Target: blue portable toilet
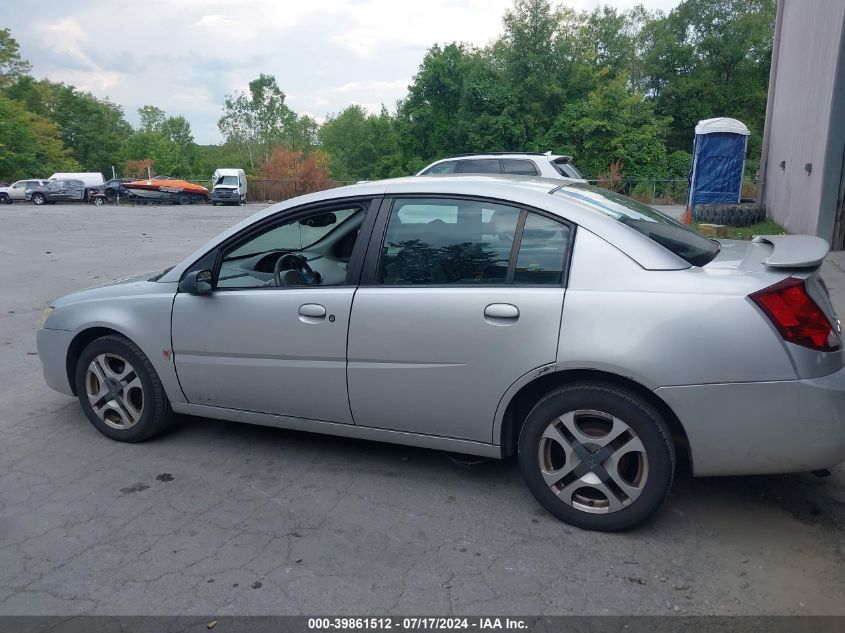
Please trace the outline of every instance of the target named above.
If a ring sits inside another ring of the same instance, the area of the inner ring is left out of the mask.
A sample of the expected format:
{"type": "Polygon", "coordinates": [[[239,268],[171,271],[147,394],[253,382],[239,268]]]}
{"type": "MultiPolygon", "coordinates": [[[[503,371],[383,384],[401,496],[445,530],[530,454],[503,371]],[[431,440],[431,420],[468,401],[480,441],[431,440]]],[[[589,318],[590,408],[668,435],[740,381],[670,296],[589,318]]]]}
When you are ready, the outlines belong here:
{"type": "Polygon", "coordinates": [[[744,123],[732,118],[719,117],[701,121],[696,125],[688,203],[688,212],[693,211],[698,204],[738,203],[740,199],[749,132],[744,123]]]}

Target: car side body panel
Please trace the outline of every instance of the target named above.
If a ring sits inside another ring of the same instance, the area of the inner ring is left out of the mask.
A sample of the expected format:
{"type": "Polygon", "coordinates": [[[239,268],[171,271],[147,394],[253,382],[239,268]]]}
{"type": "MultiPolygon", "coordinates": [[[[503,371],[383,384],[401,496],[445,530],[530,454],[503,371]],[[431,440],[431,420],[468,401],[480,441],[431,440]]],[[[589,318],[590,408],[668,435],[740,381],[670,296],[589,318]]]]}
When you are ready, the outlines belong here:
{"type": "Polygon", "coordinates": [[[699,269],[677,271],[646,271],[601,238],[583,229],[577,233],[557,358],[558,368],[590,368],[610,371],[630,378],[651,389],[663,386],[756,380],[767,381],[797,379],[796,373],[782,342],[747,298],[748,292],[758,288],[745,277],[720,278],[717,284],[699,269]]]}
{"type": "MultiPolygon", "coordinates": [[[[52,303],[56,309],[45,324],[45,328],[72,333],[71,339],[61,338],[69,346],[74,337],[92,328],[106,328],[122,334],[137,344],[148,357],[159,376],[170,401],[176,403],[185,401],[174,367],[170,333],[172,305],[177,289],[175,283],[157,283],[133,278],[116,284],[85,290],[62,298],[52,303]]],[[[61,356],[67,358],[67,348],[61,356]]]]}
{"type": "Polygon", "coordinates": [[[845,369],[821,378],[787,381],[751,382],[663,387],[654,392],[669,405],[683,423],[691,448],[693,471],[696,476],[714,476],[801,472],[832,467],[842,462],[845,451],[845,369]]]}
{"type": "Polygon", "coordinates": [[[453,452],[492,458],[501,458],[499,445],[419,433],[415,433],[369,427],[355,424],[346,424],[246,411],[183,403],[175,403],[173,407],[174,412],[208,418],[331,435],[453,452]]]}
{"type": "Polygon", "coordinates": [[[174,360],[184,394],[190,403],[352,424],[347,391],[346,353],[349,316],[354,287],[302,287],[281,289],[269,288],[220,291],[202,297],[179,292],[173,306],[172,333],[174,360]],[[319,305],[331,318],[312,319],[301,314],[302,306],[319,305]]]}
{"type": "Polygon", "coordinates": [[[361,287],[355,295],[349,334],[348,359],[349,398],[356,424],[408,432],[419,432],[480,442],[490,442],[492,424],[502,394],[525,373],[554,361],[565,290],[561,287],[523,287],[502,285],[495,287],[361,287]],[[515,306],[518,311],[518,318],[504,320],[485,315],[491,305],[515,306]]]}

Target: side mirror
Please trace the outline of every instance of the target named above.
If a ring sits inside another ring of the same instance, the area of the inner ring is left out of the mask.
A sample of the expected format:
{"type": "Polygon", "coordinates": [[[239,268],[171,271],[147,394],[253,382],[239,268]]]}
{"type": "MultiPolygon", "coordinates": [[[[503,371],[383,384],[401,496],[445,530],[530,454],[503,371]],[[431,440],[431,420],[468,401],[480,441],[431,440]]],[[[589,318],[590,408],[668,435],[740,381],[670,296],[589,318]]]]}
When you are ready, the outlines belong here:
{"type": "Polygon", "coordinates": [[[204,295],[212,293],[212,274],[210,270],[202,270],[198,271],[191,271],[181,280],[178,286],[179,291],[195,295],[204,295]]]}

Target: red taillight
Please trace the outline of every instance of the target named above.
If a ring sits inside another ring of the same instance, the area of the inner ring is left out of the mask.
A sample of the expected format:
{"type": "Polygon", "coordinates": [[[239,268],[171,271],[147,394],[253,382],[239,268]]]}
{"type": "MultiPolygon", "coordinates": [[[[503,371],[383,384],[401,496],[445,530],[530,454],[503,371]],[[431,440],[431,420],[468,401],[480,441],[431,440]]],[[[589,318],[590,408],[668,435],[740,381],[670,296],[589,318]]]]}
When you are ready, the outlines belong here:
{"type": "Polygon", "coordinates": [[[774,285],[754,293],[749,296],[763,311],[777,328],[785,341],[820,351],[834,351],[840,348],[840,338],[828,318],[808,294],[803,280],[791,277],[774,285]]]}

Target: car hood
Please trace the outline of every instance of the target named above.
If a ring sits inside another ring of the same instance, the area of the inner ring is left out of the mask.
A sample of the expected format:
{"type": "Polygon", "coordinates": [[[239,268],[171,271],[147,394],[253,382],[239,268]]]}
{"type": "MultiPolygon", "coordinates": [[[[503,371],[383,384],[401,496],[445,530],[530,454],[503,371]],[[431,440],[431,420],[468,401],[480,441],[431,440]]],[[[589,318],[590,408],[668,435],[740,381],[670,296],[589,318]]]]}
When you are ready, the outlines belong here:
{"type": "Polygon", "coordinates": [[[164,269],[108,282],[94,286],[69,294],[57,299],[49,304],[56,308],[83,301],[96,300],[123,296],[148,294],[167,290],[165,286],[172,285],[175,292],[176,283],[162,285],[155,281],[168,270],[164,269]]]}

